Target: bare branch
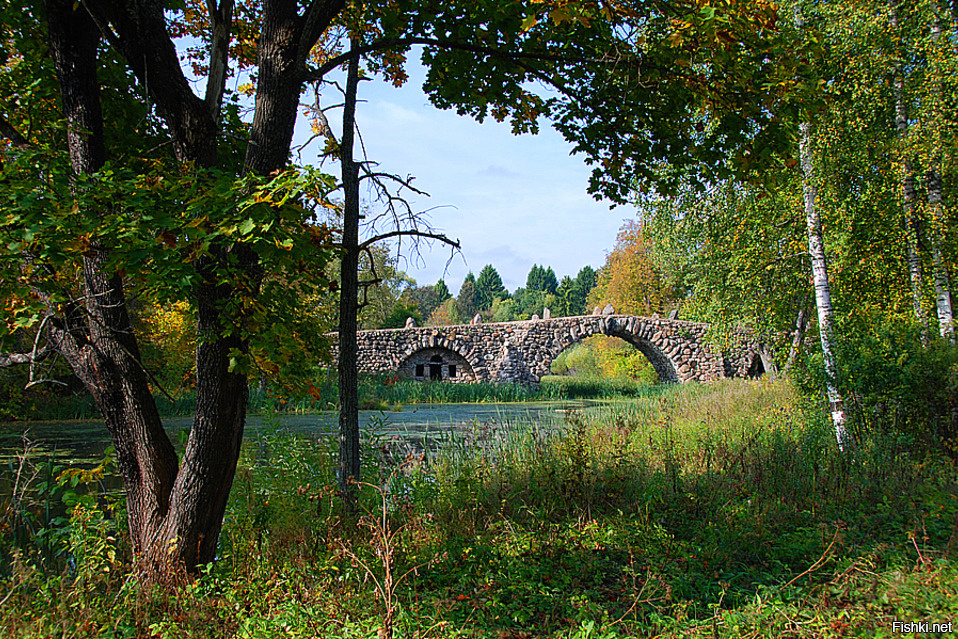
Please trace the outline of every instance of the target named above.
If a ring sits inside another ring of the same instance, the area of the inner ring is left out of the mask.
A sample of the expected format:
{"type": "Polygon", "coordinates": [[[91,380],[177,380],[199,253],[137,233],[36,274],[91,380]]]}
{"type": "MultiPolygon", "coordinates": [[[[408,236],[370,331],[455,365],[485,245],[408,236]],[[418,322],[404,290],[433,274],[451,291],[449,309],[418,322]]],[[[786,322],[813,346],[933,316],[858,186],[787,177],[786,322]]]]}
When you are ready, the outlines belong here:
{"type": "Polygon", "coordinates": [[[365,253],[369,260],[369,265],[372,278],[360,283],[362,285],[368,286],[381,283],[384,280],[377,274],[376,269],[375,259],[368,244],[364,243],[358,247],[360,251],[365,253]]]}
{"type": "Polygon", "coordinates": [[[19,365],[27,364],[31,364],[39,359],[44,359],[52,353],[50,349],[45,348],[39,351],[32,351],[29,353],[18,353],[0,354],[0,368],[6,368],[19,365]]]}
{"type": "Polygon", "coordinates": [[[454,240],[443,234],[413,229],[407,230],[397,230],[377,235],[368,239],[359,246],[365,250],[374,243],[393,237],[414,237],[426,239],[436,240],[457,249],[461,248],[459,240],[454,240]]]}
{"type": "MultiPolygon", "coordinates": [[[[370,172],[364,165],[364,173],[359,180],[372,180],[377,182],[380,187],[382,180],[387,180],[395,182],[399,184],[401,188],[407,189],[419,195],[429,196],[428,193],[412,185],[412,175],[405,178],[401,178],[397,175],[380,172],[370,172]]],[[[376,163],[362,163],[372,165],[376,163]]]]}

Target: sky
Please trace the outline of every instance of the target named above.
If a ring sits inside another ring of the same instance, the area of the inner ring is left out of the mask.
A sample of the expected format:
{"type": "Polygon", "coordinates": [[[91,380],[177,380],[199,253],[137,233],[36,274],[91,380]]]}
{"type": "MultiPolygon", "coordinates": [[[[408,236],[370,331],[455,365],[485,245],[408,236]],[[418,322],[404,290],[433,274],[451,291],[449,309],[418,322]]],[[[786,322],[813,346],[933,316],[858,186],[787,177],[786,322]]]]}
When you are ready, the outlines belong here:
{"type": "MultiPolygon", "coordinates": [[[[360,83],[357,122],[369,159],[379,162],[379,170],[416,178],[413,184],[431,196],[411,198],[416,212],[431,209],[428,219],[433,228],[460,242],[462,250],[450,260],[450,248],[438,244],[423,249],[417,260],[404,244],[399,266],[420,285],[434,285],[441,277],[454,294],[469,271],[477,276],[485,264],[493,264],[510,292],[523,285],[533,264],[551,266],[560,280],[565,274],[574,277],[583,266],[601,267],[624,219],[636,216],[634,207],[618,207],[610,211],[609,202],[597,202],[586,192],[590,170],[582,156],[570,156],[571,146],[543,119],[538,135],[513,136],[509,123],[497,123],[490,118],[484,123],[433,107],[421,90],[423,71],[410,55],[410,81],[398,89],[378,79],[360,83]]],[[[296,138],[301,144],[308,136],[308,125],[302,117],[296,138]]],[[[307,148],[300,159],[306,163],[316,163],[315,152],[307,148]]],[[[336,116],[328,117],[334,129],[339,128],[336,116]]]]}

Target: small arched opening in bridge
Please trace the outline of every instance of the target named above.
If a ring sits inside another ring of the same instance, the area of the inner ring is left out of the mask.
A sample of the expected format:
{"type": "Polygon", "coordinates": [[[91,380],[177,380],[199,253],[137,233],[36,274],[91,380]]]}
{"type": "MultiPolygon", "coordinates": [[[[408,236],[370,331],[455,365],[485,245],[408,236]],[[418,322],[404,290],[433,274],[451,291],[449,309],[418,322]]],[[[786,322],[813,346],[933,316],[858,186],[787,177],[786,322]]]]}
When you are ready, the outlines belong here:
{"type": "Polygon", "coordinates": [[[758,379],[765,376],[772,364],[766,360],[762,353],[758,352],[752,352],[731,360],[726,357],[723,361],[724,371],[726,378],[735,378],[758,379]]]}
{"type": "Polygon", "coordinates": [[[651,362],[642,352],[631,343],[620,338],[597,333],[569,345],[553,359],[549,369],[552,374],[590,379],[604,379],[629,380],[650,385],[660,382],[658,374],[651,362]]]}
{"type": "Polygon", "coordinates": [[[401,362],[397,372],[401,377],[423,381],[437,381],[466,382],[475,381],[475,374],[471,365],[463,356],[450,349],[441,347],[430,347],[413,352],[401,362]]]}
{"type": "Polygon", "coordinates": [[[766,369],[764,360],[757,352],[753,358],[751,363],[746,373],[746,377],[750,379],[758,379],[766,374],[766,369]]]}

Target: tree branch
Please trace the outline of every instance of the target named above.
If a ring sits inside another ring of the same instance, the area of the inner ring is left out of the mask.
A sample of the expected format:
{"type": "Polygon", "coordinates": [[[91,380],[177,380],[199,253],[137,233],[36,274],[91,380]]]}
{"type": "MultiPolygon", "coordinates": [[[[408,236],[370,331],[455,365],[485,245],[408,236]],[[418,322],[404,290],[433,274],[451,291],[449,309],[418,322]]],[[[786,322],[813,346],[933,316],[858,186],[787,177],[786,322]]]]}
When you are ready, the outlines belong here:
{"type": "Polygon", "coordinates": [[[13,145],[21,149],[26,149],[30,147],[30,145],[26,138],[6,119],[0,114],[0,134],[10,140],[13,145]]]}
{"type": "Polygon", "coordinates": [[[217,8],[215,0],[206,0],[211,22],[211,44],[209,72],[205,95],[205,102],[214,120],[219,121],[220,110],[225,89],[228,66],[228,58],[231,36],[232,16],[235,4],[234,0],[222,0],[217,8]]]}
{"type": "Polygon", "coordinates": [[[41,361],[47,357],[52,353],[51,349],[46,347],[38,351],[32,351],[29,353],[16,353],[0,354],[0,368],[6,368],[19,365],[30,364],[36,361],[41,361]]]}
{"type": "MultiPolygon", "coordinates": [[[[211,166],[216,160],[215,136],[217,131],[217,120],[211,116],[207,103],[195,94],[181,67],[177,51],[168,31],[162,5],[151,0],[133,0],[123,3],[115,3],[104,0],[84,0],[81,4],[89,13],[105,38],[122,54],[130,68],[169,128],[178,160],[195,160],[202,166],[211,166]]],[[[211,97],[220,92],[213,91],[206,94],[211,97]]]]}
{"type": "Polygon", "coordinates": [[[316,69],[306,71],[303,78],[308,81],[317,81],[322,79],[325,75],[353,58],[377,51],[419,45],[479,53],[493,57],[511,60],[533,60],[547,62],[560,62],[568,64],[577,64],[599,61],[593,58],[547,53],[526,53],[507,50],[492,47],[425,37],[410,37],[406,38],[387,38],[368,44],[359,46],[331,59],[316,69]]]}
{"type": "Polygon", "coordinates": [[[435,233],[413,229],[406,230],[396,230],[380,234],[372,237],[363,242],[360,246],[361,249],[366,249],[375,243],[392,237],[407,236],[436,240],[453,247],[457,249],[461,248],[460,242],[440,233],[435,233]]]}

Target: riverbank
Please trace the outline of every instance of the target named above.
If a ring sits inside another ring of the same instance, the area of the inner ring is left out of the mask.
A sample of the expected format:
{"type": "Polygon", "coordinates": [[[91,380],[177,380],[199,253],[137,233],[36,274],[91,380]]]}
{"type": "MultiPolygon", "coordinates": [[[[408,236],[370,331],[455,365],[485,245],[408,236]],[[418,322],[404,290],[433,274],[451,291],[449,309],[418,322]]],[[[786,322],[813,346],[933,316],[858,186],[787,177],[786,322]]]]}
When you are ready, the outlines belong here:
{"type": "MultiPolygon", "coordinates": [[[[424,382],[385,375],[361,375],[359,393],[361,408],[369,410],[391,410],[404,405],[442,403],[501,403],[545,401],[567,399],[606,399],[637,396],[657,392],[658,385],[626,379],[607,379],[547,376],[538,385],[518,384],[424,382]]],[[[0,421],[72,421],[99,418],[99,414],[91,398],[84,392],[79,391],[67,394],[51,394],[50,389],[41,389],[30,394],[18,391],[17,401],[8,401],[6,409],[0,413],[0,421]]],[[[289,394],[261,387],[251,387],[248,412],[253,415],[265,415],[277,413],[306,414],[337,409],[338,389],[334,376],[328,375],[316,378],[311,393],[289,394]]],[[[154,396],[161,418],[190,416],[195,408],[195,394],[186,390],[172,397],[159,392],[154,396]]]]}
{"type": "Polygon", "coordinates": [[[533,427],[488,433],[477,427],[437,453],[411,456],[387,443],[367,446],[361,519],[345,518],[334,495],[334,451],[323,442],[276,433],[245,446],[221,541],[220,560],[174,593],[141,592],[132,576],[122,525],[96,500],[81,504],[60,540],[67,554],[46,563],[37,550],[4,548],[0,628],[13,636],[298,637],[441,637],[783,637],[892,636],[895,621],[943,623],[958,619],[958,572],[953,564],[958,546],[958,475],[954,463],[896,438],[868,440],[854,455],[839,454],[826,421],[806,408],[786,384],[727,382],[713,385],[674,386],[656,394],[568,414],[563,432],[551,435],[533,427]]]}

